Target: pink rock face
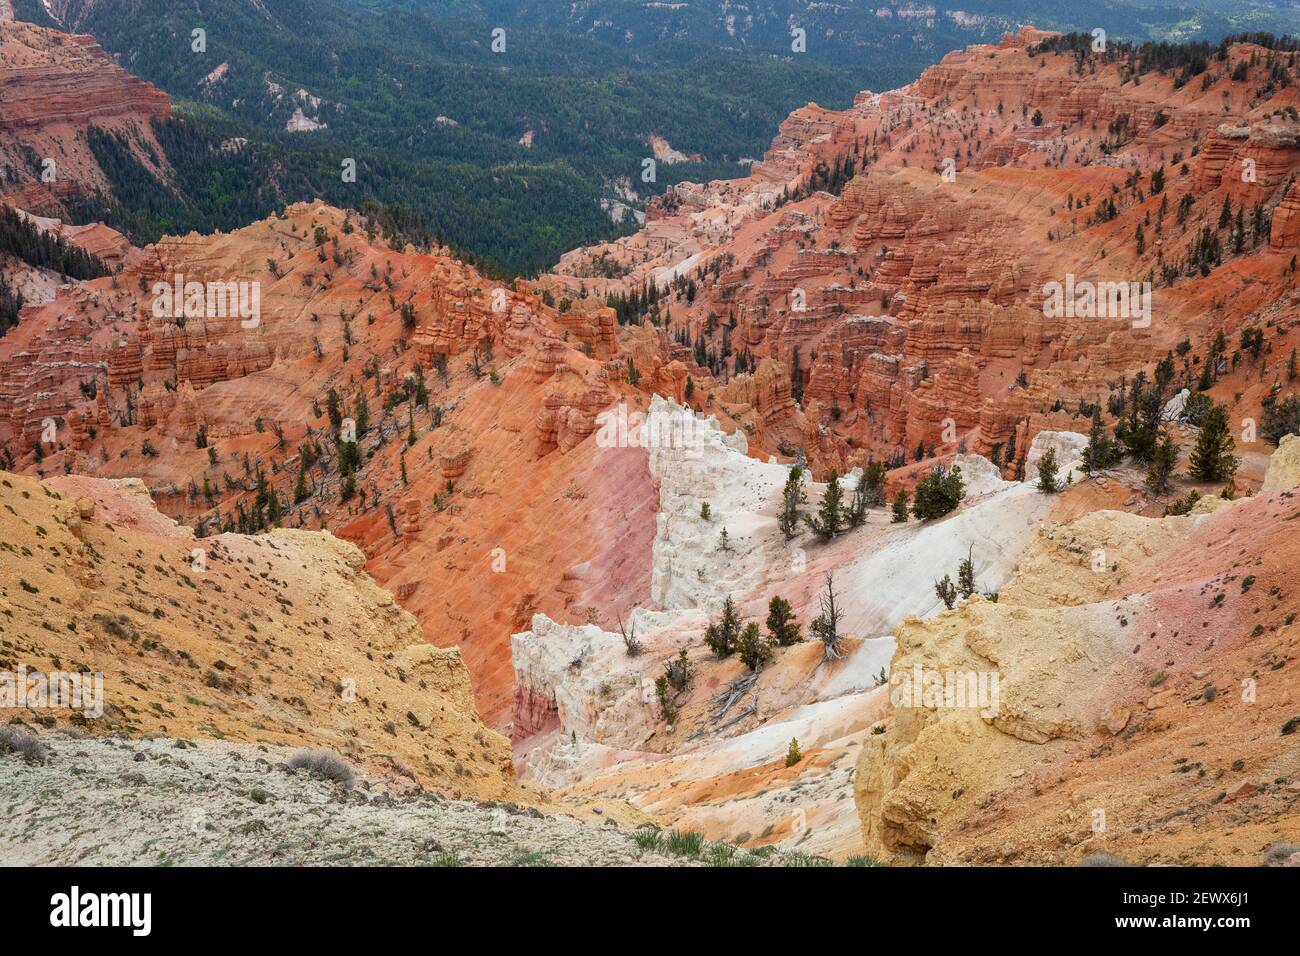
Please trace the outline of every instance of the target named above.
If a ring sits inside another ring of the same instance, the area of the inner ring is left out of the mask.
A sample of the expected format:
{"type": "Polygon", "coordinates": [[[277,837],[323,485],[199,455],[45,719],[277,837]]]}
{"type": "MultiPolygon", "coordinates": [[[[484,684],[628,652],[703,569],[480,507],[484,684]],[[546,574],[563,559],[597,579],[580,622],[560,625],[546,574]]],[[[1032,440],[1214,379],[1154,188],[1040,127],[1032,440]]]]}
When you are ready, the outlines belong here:
{"type": "MultiPolygon", "coordinates": [[[[163,92],[125,72],[90,36],[72,35],[16,21],[0,22],[0,141],[0,158],[18,174],[0,188],[17,206],[35,213],[61,215],[61,198],[86,190],[104,189],[109,185],[85,141],[85,129],[90,123],[102,129],[129,131],[160,155],[149,121],[171,116],[170,100],[163,92]],[[58,174],[54,183],[47,183],[20,158],[30,150],[40,157],[56,157],[58,174]]],[[[86,247],[119,260],[126,252],[115,233],[101,226],[82,231],[86,247]]],[[[132,145],[140,161],[150,168],[154,162],[146,149],[132,145]]]]}
{"type": "Polygon", "coordinates": [[[403,533],[407,535],[419,534],[422,526],[421,519],[421,502],[416,498],[409,498],[403,504],[404,521],[403,528],[403,533]]]}
{"type": "Polygon", "coordinates": [[[5,53],[0,59],[0,84],[7,90],[0,116],[0,131],[21,135],[50,126],[65,124],[82,127],[99,119],[123,117],[165,118],[171,115],[169,98],[158,89],[126,73],[89,35],[67,35],[15,21],[0,24],[0,47],[5,53]]]}
{"type": "Polygon", "coordinates": [[[512,717],[513,721],[513,734],[516,739],[524,739],[546,732],[559,729],[560,725],[554,697],[526,685],[520,685],[515,691],[512,717]]]}
{"type": "Polygon", "coordinates": [[[1300,183],[1294,183],[1274,211],[1270,235],[1270,244],[1273,249],[1283,250],[1300,247],[1300,183]]]}

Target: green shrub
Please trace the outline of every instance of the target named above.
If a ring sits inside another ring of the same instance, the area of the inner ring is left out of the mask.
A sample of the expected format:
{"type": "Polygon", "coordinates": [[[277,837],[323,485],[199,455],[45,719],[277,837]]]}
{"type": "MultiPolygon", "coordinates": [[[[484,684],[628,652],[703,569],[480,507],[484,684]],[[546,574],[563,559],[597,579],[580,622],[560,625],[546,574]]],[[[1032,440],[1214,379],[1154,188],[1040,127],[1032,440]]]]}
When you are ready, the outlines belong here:
{"type": "Polygon", "coordinates": [[[803,758],[803,754],[800,748],[797,738],[792,738],[787,753],[785,760],[785,765],[787,768],[792,767],[799,763],[803,758]]]}
{"type": "Polygon", "coordinates": [[[925,521],[945,516],[955,510],[966,493],[960,467],[955,466],[949,470],[940,463],[916,486],[912,510],[918,519],[925,521]]]}
{"type": "Polygon", "coordinates": [[[659,830],[647,827],[643,827],[636,830],[633,834],[633,840],[642,851],[663,851],[665,843],[664,838],[659,830]]]}
{"type": "Polygon", "coordinates": [[[698,858],[703,850],[704,846],[704,838],[700,832],[672,830],[668,835],[665,844],[666,850],[675,855],[693,858],[698,858]]]}

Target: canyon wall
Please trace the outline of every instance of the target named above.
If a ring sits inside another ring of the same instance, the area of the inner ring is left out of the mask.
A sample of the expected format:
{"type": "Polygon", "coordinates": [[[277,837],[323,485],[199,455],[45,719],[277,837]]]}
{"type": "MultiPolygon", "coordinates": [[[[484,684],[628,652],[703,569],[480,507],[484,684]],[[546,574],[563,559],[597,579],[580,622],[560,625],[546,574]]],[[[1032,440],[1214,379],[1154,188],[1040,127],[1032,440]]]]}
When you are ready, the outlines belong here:
{"type": "Polygon", "coordinates": [[[84,191],[111,191],[108,183],[85,139],[89,125],[125,137],[134,156],[147,168],[165,180],[170,172],[161,159],[162,151],[153,134],[149,121],[171,116],[170,100],[162,91],[124,71],[90,36],[66,34],[17,21],[0,22],[0,162],[7,172],[0,182],[0,194],[14,205],[36,213],[59,213],[62,199],[84,191]]]}

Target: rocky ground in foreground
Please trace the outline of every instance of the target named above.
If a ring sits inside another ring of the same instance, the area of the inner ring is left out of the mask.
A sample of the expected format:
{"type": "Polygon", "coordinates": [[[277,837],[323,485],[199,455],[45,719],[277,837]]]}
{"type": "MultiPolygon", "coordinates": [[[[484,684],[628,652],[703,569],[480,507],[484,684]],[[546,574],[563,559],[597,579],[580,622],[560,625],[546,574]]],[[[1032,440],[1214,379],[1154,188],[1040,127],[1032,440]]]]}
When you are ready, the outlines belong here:
{"type": "Polygon", "coordinates": [[[33,736],[43,751],[30,759],[0,745],[0,865],[220,865],[579,866],[820,865],[824,861],[798,855],[739,851],[722,844],[707,844],[696,837],[645,829],[629,833],[612,822],[592,823],[507,803],[448,800],[418,789],[387,790],[364,778],[348,784],[288,766],[296,751],[285,747],[155,738],[84,737],[60,732],[33,736]]]}

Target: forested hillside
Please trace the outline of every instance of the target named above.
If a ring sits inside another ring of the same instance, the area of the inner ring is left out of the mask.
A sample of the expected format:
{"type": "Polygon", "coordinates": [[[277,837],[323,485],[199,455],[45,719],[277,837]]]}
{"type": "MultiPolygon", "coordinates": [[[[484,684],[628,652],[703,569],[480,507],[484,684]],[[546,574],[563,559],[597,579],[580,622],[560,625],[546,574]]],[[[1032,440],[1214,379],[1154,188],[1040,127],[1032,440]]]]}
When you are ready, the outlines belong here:
{"type": "MultiPolygon", "coordinates": [[[[504,51],[493,53],[490,22],[439,18],[420,5],[342,1],[271,0],[260,4],[187,0],[102,0],[94,5],[73,1],[55,5],[65,29],[92,33],[132,72],[168,91],[197,129],[174,123],[165,145],[183,186],[180,197],[138,178],[125,154],[112,177],[123,190],[82,207],[107,209],[108,220],[142,242],[170,229],[230,228],[289,200],[321,196],[344,205],[399,204],[449,241],[508,271],[533,272],[550,265],[568,248],[618,234],[621,228],[601,206],[602,199],[635,206],[676,181],[740,175],[740,160],[760,155],[782,117],[810,99],[844,107],[860,87],[897,85],[912,78],[916,66],[836,67],[737,52],[702,54],[678,65],[562,30],[508,27],[504,51]],[[643,160],[653,155],[650,135],[659,136],[691,160],[659,164],[652,182],[642,180],[643,160]],[[211,144],[234,139],[253,141],[242,156],[212,151],[211,144]],[[346,181],[341,167],[348,158],[356,161],[356,182],[346,181]],[[206,30],[202,52],[193,50],[195,29],[206,30]]],[[[95,142],[96,154],[113,164],[113,143],[95,142]]]]}
{"type": "MultiPolygon", "coordinates": [[[[745,3],[644,4],[627,0],[588,0],[563,4],[532,0],[104,0],[51,0],[48,9],[65,30],[93,33],[127,70],[168,91],[182,120],[165,126],[163,140],[180,189],[163,188],[113,141],[98,136],[91,146],[111,171],[114,196],[86,197],[75,205],[82,215],[100,215],[141,243],[167,231],[231,229],[291,201],[319,197],[345,206],[397,206],[415,229],[475,253],[487,270],[534,273],[552,265],[564,251],[627,232],[645,201],[677,181],[737,177],[766,148],[782,118],[808,101],[843,109],[860,89],[890,89],[908,82],[946,50],[997,36],[1038,12],[1025,0],[978,0],[959,9],[946,5],[829,5],[790,0],[745,3]],[[645,175],[645,161],[658,154],[653,176],[645,175]]],[[[1112,35],[1219,34],[1245,17],[1252,28],[1267,28],[1279,15],[1267,4],[1233,0],[1213,12],[1083,0],[1045,26],[1106,27],[1112,35]]],[[[39,0],[19,0],[18,16],[51,22],[39,0]]]]}
{"type": "MultiPolygon", "coordinates": [[[[109,271],[101,260],[59,237],[44,230],[9,207],[0,205],[0,263],[11,257],[36,268],[52,271],[73,279],[87,279],[108,275],[109,271]]],[[[24,296],[0,274],[0,337],[16,324],[24,302],[24,296]]]]}

